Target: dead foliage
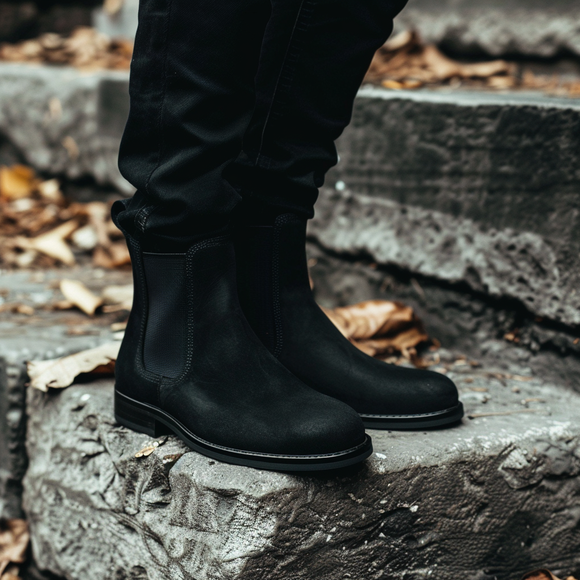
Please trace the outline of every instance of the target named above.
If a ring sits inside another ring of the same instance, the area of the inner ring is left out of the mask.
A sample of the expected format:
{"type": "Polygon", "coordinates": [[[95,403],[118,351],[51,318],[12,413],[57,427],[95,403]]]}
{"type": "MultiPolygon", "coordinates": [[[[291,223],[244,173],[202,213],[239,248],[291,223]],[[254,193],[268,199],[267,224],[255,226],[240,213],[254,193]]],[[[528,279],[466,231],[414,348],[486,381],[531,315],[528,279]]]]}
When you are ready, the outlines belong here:
{"type": "Polygon", "coordinates": [[[20,574],[20,565],[25,562],[29,541],[29,535],[28,526],[25,520],[19,519],[9,519],[0,521],[0,580],[19,580],[20,574]]]}
{"type": "Polygon", "coordinates": [[[429,338],[421,322],[415,314],[412,308],[401,303],[381,300],[373,300],[363,302],[350,306],[331,309],[323,309],[329,318],[347,339],[365,353],[375,357],[382,358],[399,355],[408,360],[414,360],[417,356],[417,347],[421,344],[427,342],[429,338]]]}
{"type": "Polygon", "coordinates": [[[446,56],[434,45],[423,44],[418,34],[411,31],[404,31],[387,41],[375,54],[365,80],[393,90],[408,89],[416,89],[426,86],[436,86],[447,85],[453,87],[464,86],[491,89],[526,89],[539,90],[564,96],[575,97],[580,96],[580,81],[565,81],[557,75],[538,75],[518,64],[500,60],[472,63],[461,63],[446,56]]]}
{"type": "Polygon", "coordinates": [[[60,190],[59,182],[54,179],[44,181],[37,177],[33,170],[23,165],[17,165],[10,167],[0,167],[0,266],[13,268],[50,267],[58,265],[73,266],[77,261],[77,256],[91,254],[95,267],[116,268],[130,263],[129,253],[120,233],[110,219],[108,204],[102,202],[72,203],[65,199],[60,190]]]}
{"type": "MultiPolygon", "coordinates": [[[[404,31],[389,39],[376,53],[365,80],[393,90],[404,89],[416,89],[424,86],[477,87],[493,90],[512,89],[538,90],[559,96],[580,97],[580,80],[566,80],[557,74],[536,74],[525,64],[496,60],[487,62],[463,63],[447,57],[434,45],[423,44],[418,33],[413,31],[404,31]]],[[[0,46],[0,60],[72,66],[85,70],[113,69],[122,70],[129,69],[132,55],[133,43],[122,39],[112,39],[90,27],[79,27],[68,38],[50,32],[37,38],[0,46]]],[[[124,0],[105,0],[104,10],[113,16],[120,11],[124,0]]],[[[64,144],[74,156],[76,143],[64,144]]]]}
{"type": "MultiPolygon", "coordinates": [[[[521,580],[561,580],[556,577],[553,573],[546,569],[541,569],[530,572],[524,575],[521,580]]],[[[571,576],[567,576],[565,580],[577,580],[571,576]]]]}
{"type": "Polygon", "coordinates": [[[65,37],[55,33],[46,33],[37,38],[23,41],[15,44],[3,44],[0,48],[0,60],[18,62],[60,65],[67,65],[86,70],[113,69],[128,69],[131,61],[133,46],[131,42],[121,39],[112,39],[93,28],[87,27],[79,27],[70,36],[65,37]]]}
{"type": "Polygon", "coordinates": [[[50,388],[57,389],[65,388],[71,385],[78,376],[89,374],[99,376],[105,376],[112,375],[120,346],[120,342],[110,342],[97,347],[55,359],[48,360],[32,361],[27,363],[27,370],[30,381],[29,386],[45,392],[50,388]]]}

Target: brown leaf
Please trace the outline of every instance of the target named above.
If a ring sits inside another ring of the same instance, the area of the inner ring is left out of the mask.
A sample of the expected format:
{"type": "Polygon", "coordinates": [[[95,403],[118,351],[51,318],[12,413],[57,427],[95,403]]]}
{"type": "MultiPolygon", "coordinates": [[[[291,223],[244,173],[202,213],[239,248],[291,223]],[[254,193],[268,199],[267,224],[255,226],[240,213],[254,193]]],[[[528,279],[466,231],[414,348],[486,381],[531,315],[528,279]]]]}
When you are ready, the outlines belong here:
{"type": "Polygon", "coordinates": [[[125,242],[116,242],[109,245],[108,248],[98,247],[95,250],[93,254],[93,262],[94,266],[110,269],[130,264],[130,255],[125,242]]]}
{"type": "Polygon", "coordinates": [[[94,315],[96,310],[102,303],[102,299],[93,294],[82,282],[76,280],[64,279],[60,283],[60,289],[65,298],[76,306],[87,315],[92,316],[94,315]]]}
{"type": "Polygon", "coordinates": [[[15,165],[11,167],[4,166],[0,167],[0,195],[5,198],[11,200],[29,197],[31,196],[36,187],[36,177],[34,171],[29,167],[22,165],[15,165]]]}
{"type": "Polygon", "coordinates": [[[120,342],[111,342],[92,349],[87,350],[63,357],[44,361],[31,361],[27,363],[27,368],[31,387],[47,392],[49,388],[64,388],[70,386],[80,374],[105,372],[110,373],[114,370],[114,366],[120,346],[120,342]]]}
{"type": "Polygon", "coordinates": [[[66,222],[46,233],[31,239],[20,237],[16,238],[14,243],[19,247],[23,249],[34,250],[56,259],[67,265],[74,265],[76,261],[70,248],[64,240],[78,228],[78,222],[71,220],[66,222]]]}
{"type": "Polygon", "coordinates": [[[332,310],[322,309],[344,336],[349,339],[362,351],[372,356],[382,355],[388,353],[401,353],[408,358],[413,353],[413,349],[421,343],[428,340],[428,336],[419,320],[411,308],[400,303],[380,300],[372,300],[346,307],[336,308],[332,310]]]}
{"type": "Polygon", "coordinates": [[[34,314],[34,308],[28,305],[21,303],[5,303],[0,305],[0,312],[8,312],[26,315],[30,316],[34,314]]]}
{"type": "Polygon", "coordinates": [[[549,571],[550,570],[544,569],[539,569],[541,570],[536,570],[529,573],[523,576],[521,580],[560,580],[549,571]]]}
{"type": "Polygon", "coordinates": [[[25,520],[19,519],[10,519],[2,522],[0,526],[0,575],[3,575],[10,564],[23,564],[25,561],[29,540],[28,526],[25,520]]]}

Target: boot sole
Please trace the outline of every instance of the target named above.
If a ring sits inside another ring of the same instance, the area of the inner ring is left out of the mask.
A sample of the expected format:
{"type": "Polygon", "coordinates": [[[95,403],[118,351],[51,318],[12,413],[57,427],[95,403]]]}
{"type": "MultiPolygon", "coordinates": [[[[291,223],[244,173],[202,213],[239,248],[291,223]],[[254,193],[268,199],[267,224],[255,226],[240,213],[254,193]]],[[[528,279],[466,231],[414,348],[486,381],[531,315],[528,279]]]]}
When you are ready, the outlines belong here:
{"type": "Polygon", "coordinates": [[[159,408],[137,401],[115,391],[115,418],[119,424],[154,438],[170,434],[176,435],[193,450],[213,459],[227,463],[266,470],[296,472],[322,471],[340,469],[361,462],[372,454],[372,443],[368,434],[362,444],[342,452],[306,455],[282,455],[254,452],[225,447],[211,443],[197,436],[172,416],[159,408]]]}
{"type": "Polygon", "coordinates": [[[464,415],[463,405],[460,401],[457,406],[437,412],[421,414],[405,415],[374,415],[360,414],[365,427],[369,429],[408,430],[418,430],[426,428],[434,428],[452,425],[460,422],[464,415]]]}

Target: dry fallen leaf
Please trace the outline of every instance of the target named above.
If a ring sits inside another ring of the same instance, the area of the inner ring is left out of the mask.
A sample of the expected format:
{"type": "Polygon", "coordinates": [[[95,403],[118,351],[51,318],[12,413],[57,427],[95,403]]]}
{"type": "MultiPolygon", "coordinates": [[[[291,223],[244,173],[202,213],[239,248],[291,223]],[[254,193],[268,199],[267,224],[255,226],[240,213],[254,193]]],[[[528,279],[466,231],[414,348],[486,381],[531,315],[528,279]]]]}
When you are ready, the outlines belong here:
{"type": "Polygon", "coordinates": [[[34,309],[32,306],[21,303],[5,303],[0,305],[0,312],[8,312],[30,316],[34,314],[34,309]]]}
{"type": "Polygon", "coordinates": [[[60,182],[56,179],[49,179],[51,180],[44,181],[37,184],[37,190],[42,198],[56,203],[60,203],[64,201],[63,195],[60,189],[60,182]]]}
{"type": "Polygon", "coordinates": [[[0,167],[0,195],[7,199],[13,200],[30,197],[36,187],[36,177],[34,171],[29,167],[22,165],[15,165],[11,167],[4,166],[0,167]]]}
{"type": "MultiPolygon", "coordinates": [[[[27,40],[14,44],[3,44],[0,48],[0,59],[9,61],[68,65],[88,70],[103,69],[129,69],[133,46],[131,42],[121,39],[111,39],[94,28],[86,27],[78,27],[68,38],[54,33],[43,34],[37,38],[27,40]]],[[[114,13],[121,8],[121,0],[107,0],[110,13],[114,13]]]]}
{"type": "Polygon", "coordinates": [[[86,314],[90,316],[94,315],[96,310],[102,303],[102,299],[93,294],[82,282],[68,279],[63,279],[60,283],[60,289],[66,300],[68,300],[86,314]]]}
{"type": "Polygon", "coordinates": [[[560,580],[554,576],[549,570],[541,569],[543,570],[537,570],[529,573],[523,576],[521,580],[560,580]]]}
{"type": "Polygon", "coordinates": [[[19,519],[8,519],[0,523],[0,576],[4,577],[4,573],[11,564],[23,564],[25,561],[29,540],[28,526],[25,520],[19,519]]]}
{"type": "Polygon", "coordinates": [[[428,336],[419,320],[411,308],[400,303],[380,300],[372,300],[349,306],[323,310],[344,336],[350,340],[362,351],[372,356],[396,353],[400,353],[409,358],[417,345],[428,340],[428,336]]]}
{"type": "Polygon", "coordinates": [[[75,264],[75,259],[73,254],[65,240],[69,236],[78,228],[78,223],[73,220],[64,223],[52,230],[46,233],[31,239],[20,237],[16,238],[14,242],[16,246],[26,250],[33,250],[41,253],[60,261],[69,266],[75,264]]]}
{"type": "Polygon", "coordinates": [[[108,286],[103,289],[102,294],[102,300],[105,305],[104,310],[110,312],[121,310],[125,310],[130,311],[132,306],[133,296],[133,287],[132,283],[127,285],[119,286],[108,286]]]}
{"type": "Polygon", "coordinates": [[[27,363],[28,375],[30,379],[30,386],[45,392],[50,388],[64,388],[70,386],[78,375],[89,373],[112,373],[114,369],[114,362],[117,358],[120,346],[120,342],[111,342],[92,349],[87,350],[63,357],[44,361],[31,361],[27,363]]]}
{"type": "Polygon", "coordinates": [[[134,457],[136,458],[147,457],[153,453],[157,448],[161,446],[169,439],[165,436],[147,443],[142,449],[135,453],[134,457]]]}
{"type": "Polygon", "coordinates": [[[453,60],[442,53],[436,46],[423,44],[418,34],[413,31],[403,31],[390,39],[376,52],[366,77],[366,81],[379,84],[391,90],[414,89],[427,85],[436,86],[444,84],[456,87],[466,85],[488,90],[523,89],[541,90],[557,96],[576,97],[580,95],[580,81],[557,73],[539,75],[530,70],[530,64],[523,62],[516,63],[497,60],[487,62],[465,63],[453,60]]]}

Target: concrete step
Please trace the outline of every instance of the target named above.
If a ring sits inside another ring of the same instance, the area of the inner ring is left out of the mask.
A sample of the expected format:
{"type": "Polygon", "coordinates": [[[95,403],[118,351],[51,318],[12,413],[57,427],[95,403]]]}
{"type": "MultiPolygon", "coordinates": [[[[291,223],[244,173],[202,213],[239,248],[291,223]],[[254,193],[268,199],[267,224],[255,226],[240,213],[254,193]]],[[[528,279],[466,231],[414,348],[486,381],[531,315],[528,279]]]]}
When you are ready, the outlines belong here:
{"type": "Polygon", "coordinates": [[[508,94],[433,91],[395,92],[365,86],[355,104],[353,120],[337,144],[342,161],[329,174],[309,230],[313,239],[326,249],[346,256],[367,256],[376,264],[393,266],[412,273],[448,283],[461,283],[472,291],[496,299],[505,299],[523,305],[531,314],[576,328],[580,323],[580,210],[578,156],[580,152],[580,104],[575,101],[518,93],[508,94]]]}
{"type": "Polygon", "coordinates": [[[548,565],[557,572],[580,572],[578,514],[580,481],[580,429],[577,412],[580,396],[559,383],[534,375],[526,360],[516,355],[521,349],[495,341],[505,354],[502,366],[484,363],[479,366],[442,348],[437,363],[432,366],[456,380],[469,416],[460,427],[445,431],[404,433],[372,432],[376,452],[367,464],[356,470],[315,477],[299,477],[224,465],[189,451],[172,436],[148,458],[133,457],[148,439],[115,424],[112,407],[112,380],[84,383],[47,395],[30,389],[25,413],[23,359],[52,357],[94,346],[112,339],[110,314],[91,319],[80,313],[47,311],[39,306],[60,299],[54,283],[63,277],[81,279],[96,292],[104,285],[128,283],[129,272],[107,272],[81,267],[75,270],[3,273],[4,301],[37,305],[34,316],[0,314],[0,424],[9,426],[0,441],[3,474],[2,517],[19,516],[21,480],[25,470],[23,511],[31,524],[34,559],[39,568],[68,579],[136,578],[257,579],[325,579],[426,578],[489,580],[515,578],[533,567],[548,565]]]}
{"type": "Polygon", "coordinates": [[[67,277],[79,279],[95,290],[104,285],[130,283],[130,274],[126,272],[109,272],[105,276],[103,271],[85,267],[68,271],[56,270],[44,272],[3,272],[0,281],[3,304],[18,303],[35,308],[35,313],[31,316],[6,312],[0,313],[0,518],[21,517],[22,478],[27,466],[25,443],[26,418],[24,408],[27,376],[25,365],[26,360],[50,359],[93,347],[114,339],[109,326],[120,314],[102,315],[98,318],[90,319],[80,312],[73,311],[51,312],[42,307],[63,298],[53,283],[67,277]]]}
{"type": "Polygon", "coordinates": [[[397,28],[418,30],[426,41],[440,45],[444,48],[463,55],[474,54],[547,57],[565,54],[580,55],[580,7],[576,0],[555,0],[549,3],[538,0],[485,0],[478,2],[471,0],[413,0],[407,6],[396,20],[397,28]]]}
{"type": "MultiPolygon", "coordinates": [[[[395,92],[364,86],[355,103],[354,120],[337,143],[342,162],[328,176],[310,232],[315,245],[342,258],[336,266],[364,258],[382,268],[396,268],[404,276],[420,277],[422,286],[452,284],[458,294],[477,296],[478,308],[491,300],[494,311],[517,311],[533,328],[532,337],[520,336],[535,350],[549,343],[549,348],[578,358],[579,293],[580,256],[578,174],[580,107],[575,100],[553,98],[531,93],[497,93],[432,90],[395,92]],[[538,327],[536,318],[542,318],[549,326],[538,327]]],[[[67,180],[84,179],[128,193],[132,190],[117,171],[117,150],[128,109],[127,73],[104,71],[87,74],[68,68],[0,64],[0,164],[22,160],[48,175],[56,173],[67,180]]],[[[453,341],[466,341],[465,328],[450,317],[432,322],[453,341]]],[[[507,314],[500,325],[505,332],[520,329],[522,322],[507,314]]],[[[433,310],[438,317],[447,298],[441,292],[441,301],[433,310]]],[[[320,297],[327,302],[340,299],[337,292],[320,297]]],[[[570,376],[578,372],[580,362],[570,370],[570,376]]]]}
{"type": "Polygon", "coordinates": [[[580,427],[578,419],[580,396],[535,378],[530,379],[485,368],[474,368],[464,362],[447,364],[450,376],[458,382],[469,416],[460,427],[444,431],[400,433],[372,431],[375,455],[360,469],[311,477],[275,473],[222,464],[187,450],[175,437],[169,437],[147,458],[134,457],[149,441],[147,437],[118,426],[113,418],[111,380],[79,385],[54,393],[28,392],[28,444],[29,464],[24,481],[24,507],[31,526],[33,553],[40,568],[69,579],[101,580],[107,578],[226,580],[374,579],[511,580],[536,567],[547,566],[557,573],[579,574],[580,568],[578,513],[580,506],[580,427]]]}
{"type": "Polygon", "coordinates": [[[42,172],[71,180],[89,179],[100,185],[129,194],[133,190],[120,174],[117,165],[118,146],[128,112],[128,71],[112,71],[82,72],[68,67],[40,66],[26,64],[0,63],[0,163],[24,162],[42,172]]]}
{"type": "MultiPolygon", "coordinates": [[[[329,174],[310,233],[319,243],[330,250],[351,255],[367,254],[377,263],[395,266],[411,273],[453,283],[460,282],[486,296],[517,301],[532,314],[573,328],[580,324],[580,295],[575,291],[580,281],[580,211],[578,158],[580,150],[580,106],[575,100],[552,98],[536,94],[468,92],[433,90],[396,92],[364,86],[356,100],[353,121],[338,142],[341,164],[329,174]]],[[[128,109],[126,73],[107,71],[87,74],[66,68],[0,64],[0,162],[21,159],[41,171],[72,179],[87,178],[127,193],[132,189],[117,172],[117,150],[128,109]]]]}

